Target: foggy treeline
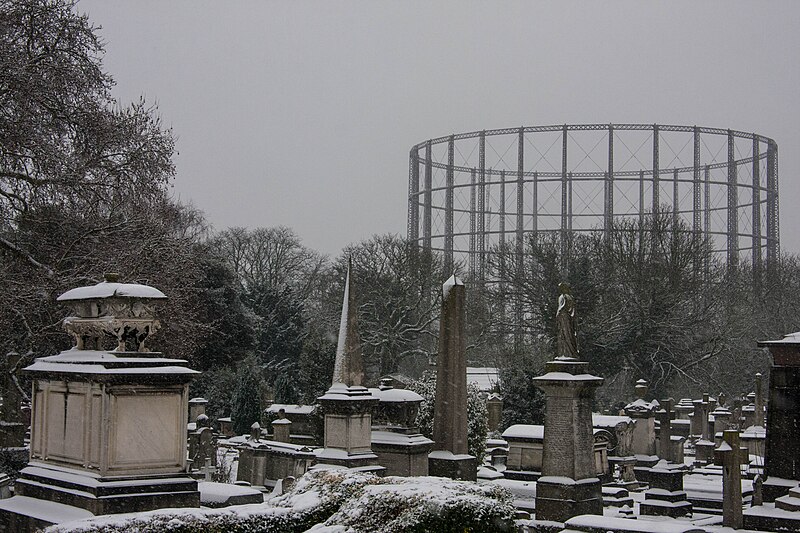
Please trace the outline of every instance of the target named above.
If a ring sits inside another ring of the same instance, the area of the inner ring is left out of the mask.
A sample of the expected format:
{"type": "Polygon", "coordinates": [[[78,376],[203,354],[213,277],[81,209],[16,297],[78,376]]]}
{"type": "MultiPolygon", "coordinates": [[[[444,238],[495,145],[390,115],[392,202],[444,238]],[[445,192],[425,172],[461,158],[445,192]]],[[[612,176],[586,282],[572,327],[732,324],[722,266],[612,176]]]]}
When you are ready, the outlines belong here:
{"type": "MultiPolygon", "coordinates": [[[[143,100],[124,107],[111,97],[112,78],[102,70],[102,45],[87,19],[76,14],[72,2],[0,2],[6,16],[0,28],[4,52],[0,57],[0,292],[0,350],[25,354],[24,362],[68,348],[71,341],[59,325],[66,312],[54,299],[69,288],[101,282],[104,272],[119,272],[122,281],[150,284],[170,297],[161,310],[163,326],[151,345],[205,373],[193,383],[193,394],[208,397],[210,415],[229,415],[234,392],[245,376],[255,376],[260,395],[281,403],[312,402],[330,385],[346,265],[351,259],[368,383],[374,386],[382,375],[396,373],[419,375],[435,355],[442,282],[449,276],[439,255],[422,251],[396,235],[377,235],[349,246],[334,258],[304,247],[301,237],[286,227],[212,229],[202,212],[171,197],[175,134],[161,123],[155,106],[143,100]]],[[[551,356],[558,281],[569,281],[578,306],[580,347],[594,372],[607,378],[599,403],[609,408],[630,398],[634,380],[648,378],[656,395],[694,395],[724,391],[730,396],[749,391],[755,371],[768,371],[768,359],[754,341],[777,338],[800,327],[800,264],[796,256],[785,256],[768,271],[755,273],[745,264],[730,268],[720,263],[707,244],[663,212],[639,222],[621,222],[609,233],[566,235],[570,245],[561,247],[561,235],[526,239],[521,269],[511,249],[494,249],[488,253],[489,279],[506,279],[502,284],[469,279],[462,264],[455,268],[468,283],[468,364],[501,368],[507,423],[539,420],[542,402],[530,380],[551,356]]]]}

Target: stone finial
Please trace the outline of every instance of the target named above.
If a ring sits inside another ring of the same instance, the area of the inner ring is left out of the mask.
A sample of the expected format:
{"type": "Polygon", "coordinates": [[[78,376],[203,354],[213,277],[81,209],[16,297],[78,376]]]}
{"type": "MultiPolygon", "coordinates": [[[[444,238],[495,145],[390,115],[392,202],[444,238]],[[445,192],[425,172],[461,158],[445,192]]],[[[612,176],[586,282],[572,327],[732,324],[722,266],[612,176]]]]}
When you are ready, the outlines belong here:
{"type": "Polygon", "coordinates": [[[334,367],[333,384],[343,384],[349,386],[362,386],[364,377],[363,363],[360,338],[358,330],[357,309],[354,293],[351,287],[351,277],[352,263],[349,259],[345,283],[341,318],[337,349],[334,367]]]}
{"type": "Polygon", "coordinates": [[[250,440],[257,441],[260,439],[261,432],[261,428],[259,423],[258,422],[254,422],[251,427],[250,434],[250,440]]]}

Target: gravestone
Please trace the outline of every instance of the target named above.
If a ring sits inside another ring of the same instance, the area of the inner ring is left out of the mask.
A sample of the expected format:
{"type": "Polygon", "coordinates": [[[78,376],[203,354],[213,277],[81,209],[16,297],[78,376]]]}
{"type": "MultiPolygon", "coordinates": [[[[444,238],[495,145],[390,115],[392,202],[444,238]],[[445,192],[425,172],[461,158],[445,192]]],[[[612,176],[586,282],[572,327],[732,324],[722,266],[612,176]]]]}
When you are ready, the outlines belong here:
{"type": "Polygon", "coordinates": [[[659,406],[657,401],[650,401],[644,400],[649,388],[646,380],[641,379],[636,382],[635,389],[636,399],[624,407],[625,414],[635,421],[631,442],[630,453],[636,457],[640,464],[650,466],[657,462],[655,428],[655,414],[659,406]]]}
{"type": "Polygon", "coordinates": [[[735,529],[740,529],[743,523],[742,506],[741,465],[748,463],[748,454],[746,448],[740,447],[738,430],[724,430],[721,443],[715,451],[715,464],[723,467],[723,526],[731,527],[735,529]]]}
{"type": "Polygon", "coordinates": [[[656,413],[656,418],[659,422],[658,433],[658,442],[657,455],[662,459],[671,462],[675,462],[675,455],[672,443],[671,421],[675,418],[676,415],[673,409],[673,399],[669,398],[661,401],[661,408],[656,413]]]}
{"type": "Polygon", "coordinates": [[[588,362],[581,361],[575,356],[579,354],[577,342],[575,303],[568,286],[561,283],[556,319],[558,324],[558,338],[556,358],[545,365],[546,374],[533,379],[535,384],[544,391],[546,399],[542,475],[537,482],[536,507],[536,519],[563,522],[572,517],[583,514],[602,514],[602,501],[601,482],[596,476],[594,456],[594,443],[591,411],[595,390],[603,383],[603,379],[588,373],[588,362]]]}
{"type": "Polygon", "coordinates": [[[465,287],[462,281],[454,275],[443,285],[443,297],[441,313],[434,412],[433,437],[434,444],[428,460],[430,475],[470,481],[475,481],[477,477],[478,459],[468,454],[467,439],[467,389],[465,331],[465,287]]]}
{"type": "Polygon", "coordinates": [[[497,393],[491,393],[487,398],[488,432],[494,432],[499,430],[502,422],[503,400],[501,396],[497,393]]]}

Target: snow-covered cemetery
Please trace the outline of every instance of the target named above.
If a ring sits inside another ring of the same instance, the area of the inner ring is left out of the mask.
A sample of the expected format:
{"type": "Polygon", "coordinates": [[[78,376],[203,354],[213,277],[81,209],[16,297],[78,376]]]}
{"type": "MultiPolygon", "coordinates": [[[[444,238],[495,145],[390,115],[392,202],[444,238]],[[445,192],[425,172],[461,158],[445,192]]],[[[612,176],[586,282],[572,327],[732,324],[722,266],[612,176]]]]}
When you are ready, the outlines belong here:
{"type": "Polygon", "coordinates": [[[742,93],[705,89],[693,65],[711,65],[703,52],[735,33],[747,46],[727,52],[755,71],[750,77],[797,87],[798,4],[737,2],[737,14],[709,2],[524,3],[240,2],[109,2],[93,0],[0,0],[0,532],[345,533],[377,532],[654,533],[800,532],[800,234],[799,190],[791,178],[800,171],[800,109],[793,94],[760,82],[742,93]],[[668,54],[687,68],[697,87],[661,85],[680,105],[643,98],[591,70],[597,66],[666,81],[658,65],[631,66],[668,25],[686,33],[668,54]],[[514,74],[498,68],[504,41],[484,44],[492,53],[454,40],[486,27],[562,42],[566,23],[600,38],[578,53],[566,46],[551,65],[531,42],[514,49],[514,74]],[[485,99],[471,60],[499,82],[493,104],[466,104],[459,97],[485,99]],[[554,112],[554,121],[487,129],[483,122],[554,112]],[[573,90],[602,111],[594,122],[563,122],[589,108],[563,95],[573,90]],[[457,79],[446,99],[429,101],[443,71],[457,79]],[[541,71],[558,90],[529,93],[541,71]],[[630,121],[631,114],[679,117],[662,123],[630,121]],[[731,124],[697,125],[684,111],[731,124]],[[437,14],[451,16],[453,28],[431,25],[437,14]],[[617,34],[629,16],[624,34],[641,38],[641,49],[617,34]],[[437,68],[438,47],[452,70],[437,68]],[[513,92],[519,74],[526,94],[513,92]],[[626,13],[608,18],[609,5],[626,13]],[[577,67],[581,84],[567,81],[577,67]]]}

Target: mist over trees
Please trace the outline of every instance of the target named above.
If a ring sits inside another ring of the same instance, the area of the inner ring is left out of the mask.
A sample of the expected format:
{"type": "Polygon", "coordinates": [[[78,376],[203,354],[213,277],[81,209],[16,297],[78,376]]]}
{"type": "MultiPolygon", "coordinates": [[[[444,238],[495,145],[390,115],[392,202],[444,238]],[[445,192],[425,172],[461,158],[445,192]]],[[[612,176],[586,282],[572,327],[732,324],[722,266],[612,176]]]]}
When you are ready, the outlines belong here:
{"type": "MultiPolygon", "coordinates": [[[[398,373],[419,377],[436,353],[441,285],[450,275],[440,255],[423,251],[397,235],[376,235],[346,247],[337,257],[328,257],[304,245],[301,237],[286,227],[212,229],[201,211],[173,199],[175,133],[163,126],[156,107],[144,100],[126,105],[111,98],[112,78],[102,67],[103,48],[96,31],[70,0],[0,1],[0,245],[0,350],[27,353],[29,358],[54,354],[71,343],[59,324],[66,311],[54,299],[69,288],[101,282],[103,272],[119,272],[123,281],[155,285],[170,297],[162,311],[164,326],[151,345],[205,373],[192,384],[192,394],[207,396],[211,415],[230,416],[236,389],[242,410],[253,408],[245,399],[256,392],[262,400],[311,403],[330,386],[347,261],[351,261],[368,385],[376,385],[382,375],[398,373]]],[[[491,250],[487,257],[492,283],[468,279],[461,264],[455,270],[468,282],[468,362],[475,366],[498,366],[501,370],[505,424],[541,421],[542,400],[531,380],[552,355],[558,282],[568,281],[577,303],[580,351],[606,383],[599,396],[601,406],[612,407],[631,398],[633,381],[649,379],[656,397],[725,392],[730,396],[750,391],[753,373],[768,371],[768,358],[754,343],[800,329],[800,258],[787,254],[768,272],[758,272],[758,285],[746,260],[733,269],[719,263],[709,244],[666,211],[644,219],[618,221],[609,233],[570,234],[564,256],[559,235],[525,238],[523,269],[517,269],[514,246],[491,250]]]]}

